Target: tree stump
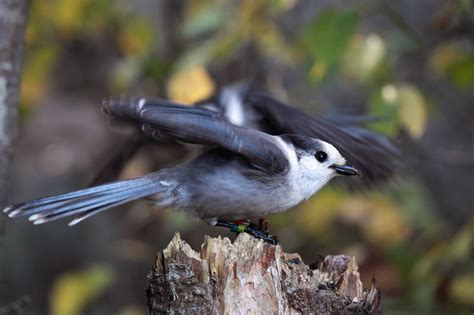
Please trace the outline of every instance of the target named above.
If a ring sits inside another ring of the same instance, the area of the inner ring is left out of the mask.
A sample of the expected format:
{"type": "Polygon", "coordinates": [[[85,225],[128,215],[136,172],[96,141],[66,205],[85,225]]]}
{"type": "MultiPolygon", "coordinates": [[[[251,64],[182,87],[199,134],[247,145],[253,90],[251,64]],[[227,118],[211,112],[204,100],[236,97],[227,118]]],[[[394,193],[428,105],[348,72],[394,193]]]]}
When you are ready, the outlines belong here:
{"type": "Polygon", "coordinates": [[[285,253],[279,245],[275,246],[260,241],[244,233],[239,235],[233,243],[227,238],[214,238],[206,237],[199,253],[195,251],[176,233],[166,249],[157,254],[156,262],[148,276],[147,296],[149,313],[153,315],[158,314],[377,314],[381,313],[380,294],[373,279],[370,289],[364,291],[355,258],[343,255],[327,256],[309,266],[303,263],[298,254],[285,253]]]}

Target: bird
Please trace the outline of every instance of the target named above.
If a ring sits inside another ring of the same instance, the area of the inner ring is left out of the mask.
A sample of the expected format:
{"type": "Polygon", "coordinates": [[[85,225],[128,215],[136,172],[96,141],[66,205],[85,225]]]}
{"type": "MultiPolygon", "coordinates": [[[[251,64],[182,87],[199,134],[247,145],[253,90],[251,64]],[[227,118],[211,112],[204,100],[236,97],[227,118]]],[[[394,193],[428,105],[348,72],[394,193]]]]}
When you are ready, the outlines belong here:
{"type": "MultiPolygon", "coordinates": [[[[158,98],[135,97],[103,100],[102,110],[112,118],[134,126],[140,131],[142,136],[154,140],[171,139],[176,142],[201,145],[204,149],[197,157],[174,167],[159,170],[141,177],[101,183],[113,178],[120,170],[113,170],[97,181],[95,186],[63,194],[20,203],[6,207],[3,211],[11,218],[25,216],[36,225],[71,216],[70,225],[74,225],[105,210],[142,198],[150,199],[156,208],[172,207],[194,217],[202,219],[212,225],[226,227],[235,232],[245,232],[276,245],[277,239],[261,226],[250,222],[254,219],[261,219],[271,214],[286,211],[311,197],[335,177],[359,177],[355,181],[356,185],[370,186],[391,177],[395,172],[398,150],[388,139],[381,135],[358,126],[350,119],[330,119],[313,116],[280,101],[265,92],[255,91],[243,85],[235,85],[223,89],[213,97],[191,105],[158,98]]],[[[133,156],[128,149],[127,158],[133,156]]]]}

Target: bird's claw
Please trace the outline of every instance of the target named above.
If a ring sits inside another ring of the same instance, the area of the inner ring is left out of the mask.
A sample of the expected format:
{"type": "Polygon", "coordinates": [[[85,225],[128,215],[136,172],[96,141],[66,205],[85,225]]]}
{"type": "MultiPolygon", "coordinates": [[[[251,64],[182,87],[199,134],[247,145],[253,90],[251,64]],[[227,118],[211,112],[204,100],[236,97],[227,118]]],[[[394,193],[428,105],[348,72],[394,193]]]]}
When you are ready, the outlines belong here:
{"type": "Polygon", "coordinates": [[[278,240],[277,236],[272,235],[267,232],[267,230],[263,230],[259,227],[251,223],[247,226],[247,228],[245,232],[252,235],[253,236],[258,239],[261,239],[268,243],[273,245],[277,245],[278,244],[278,240]]]}
{"type": "Polygon", "coordinates": [[[233,232],[238,233],[247,233],[253,236],[258,239],[261,239],[266,242],[273,245],[278,245],[278,238],[270,234],[265,230],[254,224],[247,222],[234,222],[217,220],[216,226],[227,227],[233,232]]]}

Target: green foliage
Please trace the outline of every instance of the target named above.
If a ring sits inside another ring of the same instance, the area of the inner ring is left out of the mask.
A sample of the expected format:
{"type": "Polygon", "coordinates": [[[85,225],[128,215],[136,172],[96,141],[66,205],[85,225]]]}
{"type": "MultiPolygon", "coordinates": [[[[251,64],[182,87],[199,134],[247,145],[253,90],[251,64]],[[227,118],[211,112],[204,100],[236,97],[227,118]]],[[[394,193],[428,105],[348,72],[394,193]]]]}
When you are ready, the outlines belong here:
{"type": "Polygon", "coordinates": [[[224,17],[223,13],[220,7],[214,6],[209,6],[202,9],[187,20],[185,22],[182,29],[182,33],[185,38],[191,39],[200,36],[206,35],[217,30],[219,26],[223,25],[224,21],[223,19],[224,17]]]}
{"type": "Polygon", "coordinates": [[[427,101],[420,91],[414,86],[406,84],[397,86],[390,84],[384,86],[374,94],[370,103],[371,109],[371,114],[375,116],[384,118],[383,120],[372,125],[374,130],[388,135],[393,136],[402,129],[407,131],[413,138],[418,138],[423,135],[427,122],[429,107],[427,101]]]}
{"type": "Polygon", "coordinates": [[[452,81],[458,86],[466,89],[474,87],[474,55],[462,59],[458,62],[454,63],[450,68],[450,76],[452,81]]]}
{"type": "Polygon", "coordinates": [[[378,90],[374,91],[372,97],[370,101],[370,113],[375,117],[380,117],[384,119],[380,122],[372,123],[371,126],[375,131],[391,136],[392,136],[396,133],[398,124],[396,118],[397,108],[394,104],[396,91],[394,85],[387,85],[378,90]]]}
{"type": "Polygon", "coordinates": [[[335,65],[343,53],[355,31],[358,20],[358,14],[353,10],[340,10],[328,9],[322,11],[310,25],[305,33],[303,37],[303,41],[308,50],[311,57],[315,60],[310,73],[310,78],[315,81],[321,80],[335,65]]]}

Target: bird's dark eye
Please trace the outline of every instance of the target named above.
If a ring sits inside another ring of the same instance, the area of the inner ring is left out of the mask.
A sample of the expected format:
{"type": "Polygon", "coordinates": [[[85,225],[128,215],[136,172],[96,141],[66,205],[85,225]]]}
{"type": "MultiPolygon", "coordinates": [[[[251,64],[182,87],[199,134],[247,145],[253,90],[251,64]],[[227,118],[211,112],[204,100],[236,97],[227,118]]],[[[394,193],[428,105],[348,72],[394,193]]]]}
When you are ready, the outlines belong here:
{"type": "Polygon", "coordinates": [[[318,161],[322,163],[323,162],[327,160],[327,153],[326,153],[323,151],[317,151],[315,155],[315,157],[318,161]]]}

